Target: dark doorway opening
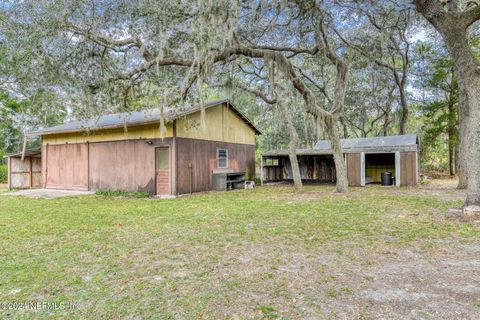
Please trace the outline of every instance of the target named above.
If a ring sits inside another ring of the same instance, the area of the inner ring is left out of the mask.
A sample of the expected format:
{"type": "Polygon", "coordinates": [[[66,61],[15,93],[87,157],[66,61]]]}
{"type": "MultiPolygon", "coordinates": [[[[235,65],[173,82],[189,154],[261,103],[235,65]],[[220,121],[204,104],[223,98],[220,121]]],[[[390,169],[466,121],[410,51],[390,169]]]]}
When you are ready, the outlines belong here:
{"type": "MultiPolygon", "coordinates": [[[[336,174],[335,167],[332,155],[300,155],[297,156],[301,178],[303,183],[307,184],[332,183],[336,183],[336,174]]],[[[293,175],[290,161],[288,156],[271,156],[263,158],[263,183],[284,181],[287,182],[293,182],[293,175]]]]}
{"type": "Polygon", "coordinates": [[[372,184],[370,183],[381,184],[381,176],[382,172],[391,172],[393,177],[395,177],[395,153],[377,153],[375,154],[365,154],[365,184],[372,184]]]}

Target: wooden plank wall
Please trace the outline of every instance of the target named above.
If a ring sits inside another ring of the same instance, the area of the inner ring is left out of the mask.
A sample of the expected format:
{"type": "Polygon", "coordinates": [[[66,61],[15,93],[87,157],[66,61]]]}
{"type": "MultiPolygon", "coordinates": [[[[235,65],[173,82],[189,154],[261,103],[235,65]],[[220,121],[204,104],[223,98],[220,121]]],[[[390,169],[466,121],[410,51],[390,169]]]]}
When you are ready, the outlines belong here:
{"type": "Polygon", "coordinates": [[[42,187],[42,171],[41,173],[42,167],[42,159],[39,157],[31,157],[32,165],[32,188],[38,188],[42,187]]]}
{"type": "Polygon", "coordinates": [[[272,181],[279,181],[284,179],[284,169],[283,165],[278,165],[280,166],[264,166],[263,171],[264,169],[264,174],[263,178],[265,182],[272,181]]]}
{"type": "MultiPolygon", "coordinates": [[[[312,155],[310,156],[298,156],[299,169],[302,180],[307,181],[311,180],[311,181],[334,182],[336,181],[336,173],[332,155],[312,155]]],[[[264,167],[264,181],[292,180],[293,178],[290,161],[288,157],[286,156],[279,159],[280,166],[277,167],[273,166],[268,166],[264,167]]]]}
{"type": "Polygon", "coordinates": [[[171,176],[172,185],[174,189],[174,171],[178,169],[178,193],[182,194],[190,192],[190,179],[188,163],[192,163],[192,192],[212,190],[212,172],[217,169],[217,148],[224,148],[228,149],[229,166],[228,170],[235,171],[245,171],[252,180],[255,174],[255,145],[251,145],[190,139],[186,138],[177,138],[177,164],[173,158],[173,143],[171,138],[161,139],[152,140],[153,144],[149,146],[145,140],[135,140],[56,145],[45,145],[42,150],[45,161],[43,176],[47,176],[47,188],[76,189],[80,190],[90,188],[90,190],[103,189],[133,191],[140,191],[155,193],[155,147],[164,146],[169,146],[171,151],[171,176]]]}
{"type": "Polygon", "coordinates": [[[332,156],[300,156],[299,159],[300,166],[302,179],[308,180],[331,181],[332,182],[336,181],[336,172],[332,156]]]}
{"type": "Polygon", "coordinates": [[[93,190],[100,189],[149,192],[155,194],[155,146],[170,146],[170,139],[164,139],[164,141],[158,140],[153,140],[153,145],[148,145],[145,140],[90,143],[90,188],[93,190]]]}
{"type": "Polygon", "coordinates": [[[400,152],[400,180],[401,186],[412,186],[418,184],[417,177],[417,164],[416,151],[410,152],[400,152]]]}
{"type": "Polygon", "coordinates": [[[177,138],[177,168],[178,194],[190,193],[190,178],[189,163],[192,163],[192,192],[198,192],[212,190],[212,174],[214,170],[224,170],[222,169],[217,169],[217,148],[226,148],[228,151],[228,170],[233,171],[245,171],[248,178],[252,179],[255,175],[255,145],[240,144],[214,141],[200,140],[185,138],[177,138]]]}
{"type": "MultiPolygon", "coordinates": [[[[84,132],[65,133],[46,135],[42,137],[43,145],[50,144],[48,145],[63,144],[87,143],[87,141],[91,143],[96,142],[105,142],[130,140],[149,139],[158,139],[162,137],[159,129],[160,123],[155,123],[153,124],[147,124],[129,127],[126,132],[124,128],[120,128],[101,130],[93,130],[88,133],[84,132]]],[[[164,138],[173,136],[173,129],[171,123],[166,123],[166,131],[164,134],[164,138]]]]}
{"type": "Polygon", "coordinates": [[[65,144],[63,145],[56,145],[48,146],[48,153],[44,159],[45,164],[44,168],[46,171],[46,187],[49,188],[65,189],[88,190],[88,152],[86,144],[65,144]]]}
{"type": "Polygon", "coordinates": [[[347,175],[348,181],[350,186],[360,186],[361,184],[361,172],[360,153],[349,153],[351,154],[346,154],[347,158],[347,175]]]}
{"type": "Polygon", "coordinates": [[[199,139],[211,141],[220,141],[232,143],[237,143],[251,145],[255,145],[255,131],[243,120],[226,104],[219,105],[207,108],[205,112],[205,129],[201,128],[201,113],[197,112],[177,119],[177,137],[182,138],[199,139]]]}
{"type": "Polygon", "coordinates": [[[42,187],[41,164],[41,157],[34,157],[26,156],[22,162],[21,157],[10,157],[9,161],[10,161],[9,171],[10,181],[10,188],[14,189],[37,188],[42,187]]]}

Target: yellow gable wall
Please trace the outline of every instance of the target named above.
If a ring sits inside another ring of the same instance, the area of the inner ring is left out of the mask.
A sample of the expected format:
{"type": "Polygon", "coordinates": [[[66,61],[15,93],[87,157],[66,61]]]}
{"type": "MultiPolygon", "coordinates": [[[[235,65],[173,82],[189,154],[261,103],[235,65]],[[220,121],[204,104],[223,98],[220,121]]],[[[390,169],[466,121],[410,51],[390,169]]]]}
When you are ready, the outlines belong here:
{"type": "Polygon", "coordinates": [[[177,137],[216,141],[220,141],[234,143],[255,145],[255,131],[227,105],[223,104],[206,109],[205,113],[205,129],[201,129],[201,113],[197,112],[178,119],[177,120],[177,137]]]}
{"type": "MultiPolygon", "coordinates": [[[[105,130],[91,131],[89,135],[85,132],[56,134],[50,135],[46,135],[42,137],[43,144],[54,144],[77,143],[91,142],[114,141],[124,140],[147,139],[152,139],[161,138],[159,124],[147,124],[147,125],[128,127],[127,131],[122,128],[118,128],[105,130]]],[[[165,138],[174,136],[171,124],[167,124],[167,130],[164,136],[165,138]]]]}
{"type": "MultiPolygon", "coordinates": [[[[184,117],[177,119],[177,136],[187,138],[255,145],[255,132],[249,125],[225,104],[214,106],[206,109],[205,123],[206,123],[205,129],[202,129],[200,121],[201,117],[200,112],[193,113],[184,117]]],[[[145,139],[157,139],[161,137],[158,123],[132,127],[128,127],[126,132],[121,128],[93,131],[88,134],[86,132],[68,133],[64,133],[42,136],[43,144],[56,144],[94,142],[145,139]]],[[[173,132],[172,125],[167,123],[167,131],[163,137],[173,137],[173,132]]]]}

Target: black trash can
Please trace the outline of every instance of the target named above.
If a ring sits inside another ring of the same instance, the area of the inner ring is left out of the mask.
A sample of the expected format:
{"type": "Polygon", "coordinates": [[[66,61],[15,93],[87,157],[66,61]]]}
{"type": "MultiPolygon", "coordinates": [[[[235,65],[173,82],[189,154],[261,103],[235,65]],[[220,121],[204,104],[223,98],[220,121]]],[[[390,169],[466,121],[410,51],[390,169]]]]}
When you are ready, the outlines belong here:
{"type": "Polygon", "coordinates": [[[381,185],[384,186],[388,186],[392,185],[392,172],[382,172],[381,175],[381,185]]]}

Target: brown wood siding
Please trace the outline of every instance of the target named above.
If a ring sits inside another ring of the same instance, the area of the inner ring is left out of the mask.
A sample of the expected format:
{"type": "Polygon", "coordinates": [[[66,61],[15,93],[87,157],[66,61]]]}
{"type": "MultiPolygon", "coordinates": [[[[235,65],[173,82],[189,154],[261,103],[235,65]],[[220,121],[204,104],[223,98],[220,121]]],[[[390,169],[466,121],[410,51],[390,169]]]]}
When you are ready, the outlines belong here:
{"type": "Polygon", "coordinates": [[[417,184],[417,167],[416,152],[400,152],[400,182],[401,186],[412,186],[417,184]]]}
{"type": "MultiPolygon", "coordinates": [[[[307,182],[309,181],[336,182],[336,177],[335,168],[332,155],[319,155],[317,156],[298,156],[299,169],[302,180],[307,182]]],[[[264,164],[264,181],[293,180],[293,176],[289,157],[277,157],[279,164],[278,166],[269,166],[264,164]]],[[[270,158],[275,159],[275,156],[270,158]]]]}
{"type": "Polygon", "coordinates": [[[46,173],[46,188],[69,189],[80,189],[78,190],[88,189],[88,159],[87,144],[66,144],[62,145],[48,146],[48,154],[45,155],[44,159],[45,165],[44,169],[46,173]]]}
{"type": "Polygon", "coordinates": [[[169,147],[170,139],[164,139],[164,141],[158,140],[153,140],[153,145],[148,145],[145,140],[104,142],[98,143],[90,143],[90,185],[92,190],[100,189],[149,192],[153,194],[156,192],[155,187],[155,147],[164,145],[169,147]]]}
{"type": "MultiPolygon", "coordinates": [[[[335,168],[332,156],[298,156],[301,176],[302,180],[308,180],[329,181],[331,182],[336,180],[335,168]]],[[[291,170],[289,167],[289,174],[291,170]]]]}
{"type": "MultiPolygon", "coordinates": [[[[58,145],[45,145],[42,150],[42,156],[47,162],[43,167],[43,176],[48,178],[46,188],[85,189],[95,190],[100,189],[149,192],[155,194],[156,190],[155,167],[155,147],[166,146],[172,147],[172,138],[167,138],[163,140],[154,139],[152,145],[147,144],[145,140],[136,140],[58,145]]],[[[176,148],[177,162],[174,161],[175,154],[171,152],[171,164],[177,168],[177,177],[172,169],[170,182],[173,194],[175,192],[175,182],[178,182],[178,194],[184,194],[190,192],[190,184],[188,163],[192,163],[192,192],[212,190],[212,171],[217,170],[217,148],[224,148],[228,149],[228,170],[235,171],[245,171],[251,180],[255,174],[255,146],[251,145],[183,138],[177,138],[176,148]]]]}
{"type": "Polygon", "coordinates": [[[266,166],[263,168],[264,172],[264,177],[263,177],[265,182],[283,180],[284,178],[284,167],[279,165],[280,166],[266,166]]]}
{"type": "Polygon", "coordinates": [[[198,192],[212,190],[212,174],[214,170],[220,170],[243,171],[247,173],[248,178],[252,179],[255,175],[255,145],[240,144],[214,141],[200,140],[185,138],[177,138],[177,186],[179,194],[189,193],[190,189],[190,184],[189,163],[192,163],[192,192],[198,192]],[[217,148],[226,148],[228,151],[228,169],[217,169],[217,148]]]}
{"type": "Polygon", "coordinates": [[[32,188],[41,188],[42,186],[42,159],[39,157],[31,157],[32,165],[32,188]]]}
{"type": "Polygon", "coordinates": [[[360,157],[361,157],[359,153],[348,153],[350,154],[346,154],[347,158],[347,175],[348,181],[350,186],[360,186],[361,184],[361,166],[360,157]]]}

